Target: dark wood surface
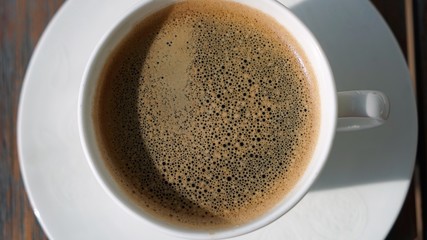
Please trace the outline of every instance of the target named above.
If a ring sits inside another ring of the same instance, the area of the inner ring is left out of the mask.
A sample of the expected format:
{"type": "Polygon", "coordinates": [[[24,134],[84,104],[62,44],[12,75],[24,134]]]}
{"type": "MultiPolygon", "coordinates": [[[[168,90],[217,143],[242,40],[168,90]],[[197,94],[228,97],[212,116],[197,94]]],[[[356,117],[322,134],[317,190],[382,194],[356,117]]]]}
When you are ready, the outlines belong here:
{"type": "Polygon", "coordinates": [[[16,124],[18,101],[24,75],[30,58],[35,46],[48,22],[62,3],[62,0],[0,0],[0,115],[0,133],[1,137],[0,148],[0,239],[6,240],[13,239],[47,239],[43,231],[35,218],[27,197],[23,184],[20,172],[17,152],[16,135],[16,124]]]}
{"type": "MultiPolygon", "coordinates": [[[[35,46],[48,22],[64,0],[0,0],[0,120],[0,133],[1,137],[0,148],[0,239],[47,239],[47,238],[34,216],[25,191],[20,173],[17,150],[16,137],[16,124],[18,101],[24,75],[30,58],[35,46]]],[[[388,22],[404,53],[406,52],[407,44],[405,23],[404,0],[391,1],[387,0],[371,0],[388,22]]],[[[415,220],[414,185],[413,183],[399,217],[389,235],[387,239],[414,239],[416,235],[415,220]]],[[[424,24],[418,27],[418,32],[422,33],[423,40],[427,42],[426,35],[424,28],[426,21],[424,13],[426,12],[423,0],[415,0],[417,6],[421,6],[421,10],[416,19],[418,21],[422,20],[424,24]]],[[[416,58],[423,60],[420,67],[427,71],[426,50],[424,47],[422,55],[416,58]]],[[[420,99],[425,100],[427,96],[424,91],[420,99]]]]}
{"type": "MultiPolygon", "coordinates": [[[[427,143],[426,139],[427,135],[427,128],[425,123],[427,122],[427,47],[427,2],[424,0],[413,0],[414,4],[414,11],[415,45],[416,50],[415,54],[415,58],[417,86],[417,96],[418,110],[419,128],[417,160],[419,166],[421,195],[424,211],[422,211],[422,216],[423,220],[422,225],[423,229],[427,229],[427,164],[426,160],[427,154],[427,143]]],[[[424,234],[425,237],[427,234],[424,234]]]]}

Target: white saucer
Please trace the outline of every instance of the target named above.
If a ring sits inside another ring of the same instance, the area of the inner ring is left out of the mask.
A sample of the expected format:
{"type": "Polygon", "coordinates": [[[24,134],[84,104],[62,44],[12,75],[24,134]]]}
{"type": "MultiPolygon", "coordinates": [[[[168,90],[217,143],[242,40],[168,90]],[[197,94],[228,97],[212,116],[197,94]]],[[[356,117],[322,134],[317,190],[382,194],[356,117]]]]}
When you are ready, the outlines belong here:
{"type": "MultiPolygon", "coordinates": [[[[370,89],[384,91],[391,100],[391,114],[388,122],[379,128],[357,132],[338,133],[330,158],[319,179],[307,196],[290,212],[271,225],[248,235],[235,239],[364,239],[381,239],[386,236],[399,212],[408,188],[415,160],[417,129],[415,100],[406,64],[399,48],[389,29],[368,0],[284,0],[285,4],[305,22],[319,40],[329,59],[336,78],[338,90],[370,89]]],[[[80,144],[77,127],[77,97],[83,70],[90,54],[96,43],[106,31],[136,0],[70,0],[60,9],[44,33],[33,55],[25,80],[20,102],[18,125],[18,138],[21,169],[28,194],[35,213],[50,239],[174,239],[147,227],[143,222],[129,215],[114,203],[101,188],[95,180],[84,157],[80,144]]]]}

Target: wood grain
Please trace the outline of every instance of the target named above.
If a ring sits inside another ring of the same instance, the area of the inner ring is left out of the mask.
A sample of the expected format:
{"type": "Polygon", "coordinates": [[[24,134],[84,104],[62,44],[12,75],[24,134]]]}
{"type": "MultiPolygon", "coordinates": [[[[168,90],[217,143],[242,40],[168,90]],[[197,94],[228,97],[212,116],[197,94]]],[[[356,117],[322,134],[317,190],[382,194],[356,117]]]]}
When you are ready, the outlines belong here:
{"type": "MultiPolygon", "coordinates": [[[[422,223],[423,229],[427,229],[427,151],[427,142],[426,138],[427,134],[427,128],[426,124],[427,120],[427,2],[424,0],[413,0],[414,12],[415,56],[417,83],[417,98],[418,108],[419,126],[418,145],[417,160],[419,165],[421,192],[421,207],[423,208],[422,215],[423,222],[422,223]]],[[[425,232],[423,236],[427,235],[425,232]]]]}
{"type": "Polygon", "coordinates": [[[0,239],[47,239],[44,233],[38,223],[29,204],[23,184],[20,172],[17,152],[16,135],[16,122],[18,102],[23,79],[30,57],[39,38],[47,23],[62,3],[62,0],[18,0],[14,1],[10,0],[1,0],[0,5],[0,108],[0,131],[1,135],[0,152],[0,239]]]}
{"type": "Polygon", "coordinates": [[[406,57],[407,47],[406,31],[405,10],[405,5],[404,0],[396,0],[392,1],[388,0],[370,0],[381,14],[389,26],[398,42],[400,47],[402,51],[406,57]]]}
{"type": "MultiPolygon", "coordinates": [[[[36,219],[28,201],[20,174],[16,141],[16,121],[19,96],[25,71],[34,48],[48,22],[64,0],[0,0],[0,111],[0,133],[1,137],[0,148],[0,239],[47,239],[36,219]]],[[[407,52],[404,7],[403,0],[394,1],[384,0],[371,0],[389,24],[401,47],[403,52],[407,52]]],[[[410,190],[403,209],[388,239],[413,239],[414,235],[412,223],[415,219],[413,197],[414,190],[410,190]]],[[[423,69],[427,69],[427,65],[425,50],[424,55],[423,69]]],[[[426,36],[424,31],[424,40],[426,36]]],[[[422,94],[426,98],[426,94],[422,94]]]]}

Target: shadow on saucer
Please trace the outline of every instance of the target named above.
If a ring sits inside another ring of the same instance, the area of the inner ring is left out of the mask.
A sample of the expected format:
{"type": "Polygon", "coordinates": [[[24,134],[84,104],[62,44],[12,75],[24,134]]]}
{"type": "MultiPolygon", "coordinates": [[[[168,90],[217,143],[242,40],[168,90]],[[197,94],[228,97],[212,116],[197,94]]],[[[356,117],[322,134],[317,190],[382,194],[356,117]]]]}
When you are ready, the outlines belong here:
{"type": "Polygon", "coordinates": [[[408,159],[408,155],[415,157],[416,145],[416,116],[409,116],[416,113],[415,103],[411,105],[412,90],[409,84],[401,84],[409,89],[403,88],[391,80],[398,78],[407,78],[405,71],[383,71],[393,66],[402,67],[402,59],[396,58],[399,54],[399,48],[396,41],[390,43],[389,39],[393,38],[391,31],[385,26],[385,22],[378,20],[379,16],[374,7],[367,7],[357,1],[346,0],[345,8],[341,12],[336,5],[342,4],[341,0],[305,0],[294,4],[288,8],[303,21],[316,37],[328,58],[334,75],[338,91],[353,90],[380,90],[387,94],[390,99],[392,106],[389,119],[384,125],[373,129],[350,132],[337,132],[330,156],[322,172],[312,187],[312,191],[369,184],[378,184],[393,181],[406,181],[413,171],[414,159],[408,159]],[[401,127],[409,123],[414,122],[413,126],[406,129],[401,127]],[[396,72],[401,72],[402,77],[395,76],[396,72]],[[401,116],[407,114],[407,119],[401,116]],[[373,24],[364,25],[368,22],[373,24]]]}

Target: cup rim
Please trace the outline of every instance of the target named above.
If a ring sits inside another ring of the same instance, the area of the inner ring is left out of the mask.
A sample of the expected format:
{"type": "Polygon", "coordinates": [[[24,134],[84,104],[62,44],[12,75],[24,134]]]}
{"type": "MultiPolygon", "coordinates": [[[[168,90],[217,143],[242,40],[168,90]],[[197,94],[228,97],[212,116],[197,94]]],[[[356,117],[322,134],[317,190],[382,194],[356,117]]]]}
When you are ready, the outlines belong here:
{"type": "MultiPolygon", "coordinates": [[[[274,0],[261,1],[263,5],[268,4],[289,19],[309,38],[310,43],[323,64],[323,73],[329,81],[325,84],[329,84],[329,98],[328,103],[330,112],[328,120],[328,130],[326,131],[319,126],[319,131],[324,131],[323,147],[319,159],[313,160],[314,154],[307,167],[316,163],[313,171],[304,181],[304,185],[299,187],[290,200],[285,197],[271,210],[252,221],[236,227],[212,231],[207,230],[197,231],[188,228],[172,226],[142,211],[136,204],[121,195],[120,187],[114,181],[105,166],[96,143],[91,114],[93,95],[99,75],[96,69],[97,65],[103,66],[112,49],[127,35],[123,34],[114,42],[113,47],[109,46],[112,38],[134,18],[139,18],[134,22],[139,22],[149,15],[171,4],[182,1],[180,0],[157,1],[156,9],[136,17],[136,15],[146,8],[150,1],[143,1],[133,6],[105,33],[92,52],[84,72],[79,92],[78,105],[78,125],[82,148],[89,165],[98,182],[107,194],[123,209],[135,217],[165,233],[178,237],[193,239],[220,239],[234,237],[249,233],[268,225],[282,216],[296,205],[305,195],[320,173],[329,154],[335,133],[337,117],[337,99],[333,75],[327,58],[317,40],[308,28],[287,8],[274,0]],[[285,205],[284,200],[287,200],[285,205]]],[[[269,13],[261,10],[244,0],[230,0],[263,12],[269,16],[277,19],[269,13]]],[[[324,122],[324,110],[320,109],[321,122],[324,122]]],[[[297,41],[299,44],[299,38],[291,33],[297,41]]],[[[318,77],[316,72],[316,82],[320,85],[318,77]]],[[[319,98],[323,101],[319,88],[319,98]]],[[[291,191],[292,193],[298,186],[294,186],[291,191]]],[[[320,132],[317,141],[322,137],[320,132]]],[[[311,59],[307,56],[308,60],[311,64],[311,59]]],[[[316,143],[316,150],[320,144],[316,143]]],[[[298,184],[303,177],[299,177],[298,184]]],[[[302,175],[307,173],[307,168],[302,175]]],[[[280,23],[288,31],[287,27],[280,23]]]]}

